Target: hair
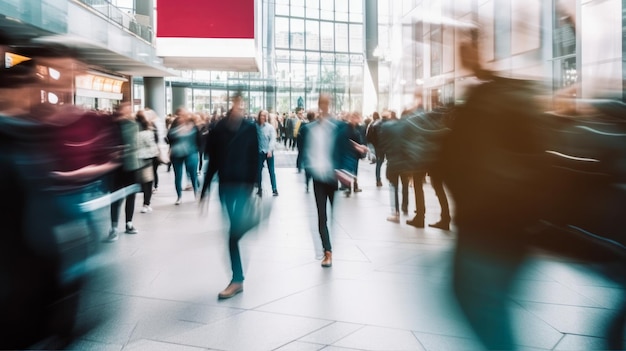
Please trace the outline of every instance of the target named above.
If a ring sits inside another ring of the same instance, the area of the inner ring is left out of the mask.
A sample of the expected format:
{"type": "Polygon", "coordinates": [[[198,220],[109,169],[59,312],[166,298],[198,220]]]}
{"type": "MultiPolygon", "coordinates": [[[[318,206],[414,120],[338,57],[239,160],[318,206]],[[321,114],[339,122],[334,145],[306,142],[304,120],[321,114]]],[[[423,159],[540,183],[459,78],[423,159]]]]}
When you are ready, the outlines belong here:
{"type": "Polygon", "coordinates": [[[257,115],[257,119],[256,120],[257,124],[260,124],[260,120],[261,114],[265,113],[264,112],[268,114],[266,122],[270,121],[269,120],[269,114],[267,110],[263,110],[263,109],[259,111],[257,115]]]}
{"type": "Polygon", "coordinates": [[[311,122],[315,120],[315,117],[316,115],[314,111],[308,111],[306,117],[309,122],[311,122]]]}
{"type": "Polygon", "coordinates": [[[146,130],[150,129],[151,125],[151,123],[148,119],[146,115],[144,110],[139,110],[136,114],[136,118],[141,128],[141,130],[146,130]]]}
{"type": "Polygon", "coordinates": [[[380,114],[376,111],[374,111],[372,116],[373,120],[377,120],[380,119],[380,114]]]}

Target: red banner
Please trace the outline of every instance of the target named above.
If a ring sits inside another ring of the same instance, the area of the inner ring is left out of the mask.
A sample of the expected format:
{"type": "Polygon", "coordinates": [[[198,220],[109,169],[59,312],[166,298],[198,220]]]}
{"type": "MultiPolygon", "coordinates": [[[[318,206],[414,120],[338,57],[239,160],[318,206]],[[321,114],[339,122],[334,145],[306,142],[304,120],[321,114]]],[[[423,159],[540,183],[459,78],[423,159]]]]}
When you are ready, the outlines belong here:
{"type": "Polygon", "coordinates": [[[157,37],[166,38],[234,38],[253,39],[255,25],[254,12],[255,0],[157,0],[157,37]]]}

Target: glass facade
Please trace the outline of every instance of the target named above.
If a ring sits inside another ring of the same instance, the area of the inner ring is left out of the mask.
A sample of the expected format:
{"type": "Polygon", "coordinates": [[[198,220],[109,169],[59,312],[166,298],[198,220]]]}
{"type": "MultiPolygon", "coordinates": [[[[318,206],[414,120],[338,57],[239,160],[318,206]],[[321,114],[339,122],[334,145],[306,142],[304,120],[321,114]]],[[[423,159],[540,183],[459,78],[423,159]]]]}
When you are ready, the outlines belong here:
{"type": "MultiPolygon", "coordinates": [[[[181,77],[166,78],[167,87],[176,86],[187,88],[185,105],[193,110],[213,113],[227,109],[229,98],[235,91],[241,91],[246,99],[246,109],[252,114],[263,108],[280,113],[293,111],[297,108],[316,109],[320,92],[333,95],[335,111],[361,111],[363,99],[364,31],[363,0],[262,0],[262,13],[268,13],[262,18],[263,35],[261,72],[256,73],[240,72],[181,71],[181,77]]],[[[168,112],[174,108],[172,101],[168,99],[168,112]]]]}

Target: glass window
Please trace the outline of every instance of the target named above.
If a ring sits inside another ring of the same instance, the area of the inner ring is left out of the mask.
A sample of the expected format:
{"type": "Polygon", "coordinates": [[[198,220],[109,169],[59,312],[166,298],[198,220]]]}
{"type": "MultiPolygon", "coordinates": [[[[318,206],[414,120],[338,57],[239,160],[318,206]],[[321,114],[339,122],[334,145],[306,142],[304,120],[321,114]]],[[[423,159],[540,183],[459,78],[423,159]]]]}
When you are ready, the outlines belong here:
{"type": "Polygon", "coordinates": [[[319,0],[321,1],[320,6],[320,15],[321,19],[332,20],[334,19],[334,1],[332,0],[319,0]]]}
{"type": "Polygon", "coordinates": [[[575,54],[576,50],[576,33],[575,29],[576,17],[576,0],[558,0],[556,6],[555,12],[553,42],[554,57],[558,57],[571,54],[575,54]]]}
{"type": "Polygon", "coordinates": [[[290,70],[289,63],[287,62],[277,62],[276,67],[276,80],[279,81],[287,81],[287,83],[290,79],[290,75],[289,74],[290,70]]]}
{"type": "Polygon", "coordinates": [[[306,20],[306,50],[319,50],[320,46],[320,38],[319,21],[311,20],[306,20]]]}
{"type": "Polygon", "coordinates": [[[355,52],[359,53],[363,52],[363,26],[360,24],[350,24],[350,52],[355,52]]]}
{"type": "Polygon", "coordinates": [[[436,76],[442,73],[442,29],[440,24],[435,26],[431,26],[431,34],[430,32],[431,40],[431,76],[436,76]]]}
{"type": "Polygon", "coordinates": [[[304,17],[304,0],[291,0],[291,7],[290,5],[291,12],[291,16],[294,17],[304,17]]]}
{"type": "Polygon", "coordinates": [[[289,19],[286,17],[275,17],[275,46],[278,48],[289,48],[289,19]]]}
{"type": "Polygon", "coordinates": [[[275,3],[275,11],[276,15],[284,15],[289,16],[289,0],[276,0],[275,3]]]}
{"type": "Polygon", "coordinates": [[[300,19],[295,19],[291,18],[291,29],[290,33],[291,39],[291,49],[304,49],[304,20],[300,19]]]}
{"type": "Polygon", "coordinates": [[[347,21],[349,20],[348,11],[348,0],[335,0],[335,20],[338,21],[347,21]]]}
{"type": "Polygon", "coordinates": [[[350,21],[353,22],[357,22],[362,23],[363,21],[363,2],[361,1],[350,1],[349,6],[350,4],[349,12],[350,10],[350,21]]]}
{"type": "Polygon", "coordinates": [[[319,0],[307,0],[306,3],[306,17],[309,18],[319,19],[319,0]]]}
{"type": "Polygon", "coordinates": [[[335,23],[335,50],[341,52],[349,52],[348,43],[348,25],[345,23],[335,23]]]}
{"type": "Polygon", "coordinates": [[[332,22],[320,22],[321,51],[334,51],[334,26],[332,22]]]}

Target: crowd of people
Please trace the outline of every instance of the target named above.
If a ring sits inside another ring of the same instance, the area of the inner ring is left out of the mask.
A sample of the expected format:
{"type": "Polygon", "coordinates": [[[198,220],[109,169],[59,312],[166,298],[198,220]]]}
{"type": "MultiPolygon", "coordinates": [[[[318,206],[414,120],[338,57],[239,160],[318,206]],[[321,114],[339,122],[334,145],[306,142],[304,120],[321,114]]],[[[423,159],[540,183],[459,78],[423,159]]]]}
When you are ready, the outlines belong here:
{"type": "MultiPolygon", "coordinates": [[[[75,311],[77,302],[63,295],[70,283],[80,287],[80,278],[71,281],[59,279],[69,253],[85,258],[91,247],[72,244],[62,250],[50,250],[55,231],[93,233],[80,225],[68,226],[70,222],[90,223],[93,210],[106,208],[111,219],[107,238],[90,238],[111,243],[118,239],[121,210],[124,204],[124,233],[134,235],[141,231],[133,225],[136,193],[143,193],[142,215],[152,213],[151,196],[159,187],[158,167],[163,164],[174,171],[175,205],[181,205],[186,187],[200,204],[207,202],[216,177],[220,201],[230,220],[227,243],[233,276],[225,289],[217,294],[220,299],[230,299],[244,290],[244,274],[239,243],[246,233],[261,222],[254,200],[263,196],[263,169],[267,167],[273,196],[279,196],[274,160],[279,149],[298,152],[295,167],[303,173],[307,192],[311,181],[317,213],[317,227],[323,252],[320,264],[325,269],[333,266],[332,236],[328,223],[328,205],[333,206],[338,189],[348,196],[363,191],[358,180],[359,163],[368,158],[375,165],[376,187],[383,187],[382,167],[387,160],[385,177],[389,184],[391,213],[387,220],[399,224],[400,213],[409,214],[409,189],[412,183],[415,215],[405,223],[418,228],[425,227],[426,206],[423,189],[427,175],[441,206],[440,221],[428,225],[446,231],[454,224],[457,236],[454,260],[453,288],[461,308],[480,340],[489,349],[515,349],[514,328],[508,314],[508,294],[533,245],[542,244],[558,232],[600,232],[619,253],[617,283],[624,285],[624,218],[617,213],[624,205],[624,192],[614,185],[625,183],[623,143],[613,143],[609,151],[597,154],[601,164],[590,171],[562,157],[559,165],[550,155],[562,156],[560,152],[547,153],[557,137],[547,137],[532,82],[500,77],[482,66],[475,36],[461,44],[461,64],[482,82],[471,89],[463,106],[423,106],[421,91],[416,92],[414,104],[399,114],[388,108],[365,119],[357,112],[334,114],[331,95],[320,93],[317,108],[307,111],[299,107],[292,113],[276,114],[263,109],[252,115],[244,109],[243,96],[236,94],[225,116],[196,114],[182,107],[165,119],[165,131],[158,128],[159,117],[150,108],[134,112],[129,104],[121,104],[111,115],[72,107],[26,106],[16,96],[22,75],[0,82],[4,98],[0,100],[0,132],[0,194],[16,201],[0,205],[8,245],[2,245],[0,257],[8,291],[1,302],[7,312],[0,327],[12,347],[24,347],[33,334],[50,326],[63,326],[62,311],[75,311]],[[45,291],[45,299],[34,300],[20,291],[45,291]],[[447,190],[454,205],[451,214],[447,190]],[[33,319],[39,322],[36,330],[31,327],[33,319]],[[17,261],[19,270],[9,270],[17,261]],[[42,320],[42,311],[52,311],[42,320]],[[29,224],[28,218],[41,219],[29,224]]],[[[623,127],[624,103],[615,102],[590,104],[596,114],[609,118],[618,131],[623,127]]],[[[622,308],[607,333],[608,347],[621,347],[626,309],[622,308]]],[[[587,235],[587,244],[599,241],[597,236],[587,235]]],[[[623,133],[595,134],[617,137],[623,133]]]]}

